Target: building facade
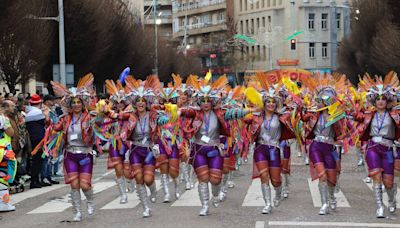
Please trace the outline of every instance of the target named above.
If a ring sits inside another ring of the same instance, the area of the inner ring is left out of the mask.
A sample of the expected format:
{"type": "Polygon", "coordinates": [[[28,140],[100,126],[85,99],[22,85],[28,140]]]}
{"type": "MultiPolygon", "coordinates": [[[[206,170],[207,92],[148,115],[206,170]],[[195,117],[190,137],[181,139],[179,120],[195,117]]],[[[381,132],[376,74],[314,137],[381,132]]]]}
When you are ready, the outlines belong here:
{"type": "Polygon", "coordinates": [[[216,74],[230,73],[231,69],[226,60],[226,55],[229,50],[226,47],[225,43],[229,37],[229,21],[234,19],[233,0],[175,0],[172,5],[173,31],[173,37],[179,44],[179,50],[186,54],[199,57],[202,64],[203,71],[210,69],[216,74]]]}
{"type": "Polygon", "coordinates": [[[172,39],[172,0],[139,0],[143,2],[144,10],[144,23],[145,29],[154,30],[156,24],[158,27],[158,37],[163,38],[170,40],[172,39]],[[154,4],[156,9],[154,14],[154,4]]]}
{"type": "Polygon", "coordinates": [[[351,8],[348,0],[237,0],[234,5],[235,13],[235,21],[237,24],[237,33],[251,38],[257,41],[256,43],[243,46],[240,51],[236,51],[236,56],[244,62],[241,66],[241,71],[267,70],[279,68],[277,65],[277,60],[282,59],[295,59],[300,61],[298,67],[314,71],[332,71],[336,69],[337,54],[337,50],[343,37],[350,33],[350,14],[351,8]]]}

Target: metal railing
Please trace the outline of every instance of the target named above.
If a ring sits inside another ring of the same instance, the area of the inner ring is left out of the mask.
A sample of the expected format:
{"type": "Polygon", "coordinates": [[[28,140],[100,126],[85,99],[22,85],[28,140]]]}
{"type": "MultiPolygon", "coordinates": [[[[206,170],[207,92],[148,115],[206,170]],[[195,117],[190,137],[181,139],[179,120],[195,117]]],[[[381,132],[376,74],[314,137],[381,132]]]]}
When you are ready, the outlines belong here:
{"type": "Polygon", "coordinates": [[[181,3],[173,4],[173,12],[180,12],[182,11],[196,9],[210,6],[219,4],[226,3],[226,0],[210,0],[212,1],[208,1],[202,2],[203,1],[197,2],[193,2],[185,3],[179,4],[181,3]]]}
{"type": "MultiPolygon", "coordinates": [[[[204,28],[216,26],[226,24],[226,21],[224,20],[219,20],[219,21],[208,23],[200,23],[188,25],[187,28],[188,30],[204,28]]],[[[185,26],[180,26],[176,32],[180,32],[185,30],[185,26]]]]}

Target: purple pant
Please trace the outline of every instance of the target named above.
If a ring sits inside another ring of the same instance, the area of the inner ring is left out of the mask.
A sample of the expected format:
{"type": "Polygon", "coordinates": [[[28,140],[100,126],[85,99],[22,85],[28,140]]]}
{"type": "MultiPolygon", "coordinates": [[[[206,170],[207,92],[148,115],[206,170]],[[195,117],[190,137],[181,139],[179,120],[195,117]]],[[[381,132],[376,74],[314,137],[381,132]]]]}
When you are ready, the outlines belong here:
{"type": "Polygon", "coordinates": [[[325,169],[336,169],[336,162],[340,160],[339,155],[334,149],[335,148],[333,145],[325,143],[314,141],[312,141],[309,151],[309,157],[311,160],[313,164],[322,163],[324,164],[325,169]]]}
{"type": "Polygon", "coordinates": [[[206,146],[195,144],[194,144],[190,155],[192,164],[195,170],[199,167],[206,166],[210,169],[215,169],[222,170],[223,164],[223,158],[219,153],[218,148],[214,146],[206,146]]]}
{"type": "Polygon", "coordinates": [[[166,155],[168,159],[179,159],[179,155],[178,148],[176,143],[172,144],[172,141],[170,139],[166,139],[165,141],[166,145],[169,149],[170,150],[170,154],[168,155],[167,151],[164,146],[163,142],[160,140],[159,139],[158,143],[160,150],[160,154],[162,155],[166,155]]]}
{"type": "Polygon", "coordinates": [[[290,159],[291,153],[290,145],[289,145],[287,141],[282,141],[281,145],[283,149],[283,158],[286,159],[290,159]]]}
{"type": "Polygon", "coordinates": [[[268,161],[269,168],[270,167],[281,167],[281,161],[280,154],[280,150],[276,147],[268,145],[261,145],[257,144],[254,153],[254,160],[255,162],[268,161]]]}
{"type": "Polygon", "coordinates": [[[152,153],[149,148],[145,147],[137,146],[133,145],[132,150],[130,156],[130,164],[133,165],[140,164],[146,166],[146,165],[150,165],[154,166],[155,164],[155,160],[153,156],[150,154],[152,153]]]}
{"type": "Polygon", "coordinates": [[[91,179],[93,168],[93,156],[90,154],[76,154],[67,152],[65,153],[64,162],[64,168],[66,173],[65,177],[65,181],[68,185],[72,181],[78,178],[81,180],[79,181],[85,181],[90,184],[91,183],[91,179]],[[82,180],[85,179],[87,180],[82,180]]]}
{"type": "Polygon", "coordinates": [[[126,148],[125,144],[122,144],[122,146],[121,150],[115,149],[113,145],[110,145],[109,152],[109,157],[112,158],[118,158],[118,157],[122,159],[123,161],[125,158],[125,154],[127,150],[127,146],[126,148]]]}
{"type": "Polygon", "coordinates": [[[394,175],[394,157],[392,148],[387,147],[383,145],[375,143],[371,141],[370,141],[367,147],[366,154],[366,159],[367,163],[370,173],[383,170],[384,174],[394,175]]]}

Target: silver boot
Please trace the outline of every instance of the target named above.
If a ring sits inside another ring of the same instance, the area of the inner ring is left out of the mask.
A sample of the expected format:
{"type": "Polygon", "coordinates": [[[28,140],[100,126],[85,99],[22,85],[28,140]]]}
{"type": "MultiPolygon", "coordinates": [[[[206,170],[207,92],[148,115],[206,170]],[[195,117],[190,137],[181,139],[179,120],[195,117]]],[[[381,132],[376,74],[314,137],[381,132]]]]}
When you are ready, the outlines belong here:
{"type": "Polygon", "coordinates": [[[193,187],[190,186],[192,185],[190,177],[190,165],[184,162],[182,164],[182,175],[184,179],[185,185],[185,190],[189,190],[193,187]]]}
{"type": "Polygon", "coordinates": [[[227,184],[228,178],[228,174],[224,174],[223,177],[220,190],[219,195],[218,197],[221,202],[225,201],[226,200],[227,192],[227,188],[228,188],[227,184]]]}
{"type": "Polygon", "coordinates": [[[220,202],[219,195],[221,187],[221,184],[218,185],[211,185],[212,193],[213,197],[212,198],[212,203],[215,208],[217,208],[219,205],[221,201],[220,202]]]}
{"type": "Polygon", "coordinates": [[[93,215],[95,211],[95,207],[93,193],[93,189],[91,189],[87,191],[84,191],[84,194],[86,198],[87,202],[87,210],[89,215],[93,215]]]}
{"type": "Polygon", "coordinates": [[[179,178],[177,178],[173,179],[173,180],[175,188],[175,195],[176,199],[179,199],[181,195],[180,189],[179,178]]]}
{"type": "Polygon", "coordinates": [[[127,192],[133,193],[135,191],[136,187],[136,183],[135,179],[131,179],[133,180],[128,180],[127,183],[127,192]]]}
{"type": "Polygon", "coordinates": [[[397,188],[397,184],[394,184],[392,188],[390,189],[386,189],[386,190],[388,197],[388,209],[391,214],[395,213],[396,209],[396,200],[397,188]]]}
{"type": "Polygon", "coordinates": [[[128,196],[126,192],[126,183],[123,177],[116,179],[116,181],[120,194],[120,204],[126,204],[128,201],[128,196]]]}
{"type": "Polygon", "coordinates": [[[151,216],[151,210],[149,206],[149,201],[147,193],[147,191],[144,185],[137,184],[136,188],[137,194],[142,204],[143,208],[143,217],[146,218],[151,216]]]}
{"type": "Polygon", "coordinates": [[[198,190],[199,196],[202,206],[202,207],[199,214],[201,216],[206,216],[208,215],[209,207],[208,202],[209,204],[209,192],[208,183],[200,182],[198,186],[198,190]]]}
{"type": "Polygon", "coordinates": [[[156,201],[157,194],[156,183],[155,181],[151,184],[153,185],[148,186],[150,190],[150,201],[153,203],[157,202],[156,201]]]}
{"type": "Polygon", "coordinates": [[[376,215],[377,218],[384,218],[384,208],[382,198],[382,184],[374,184],[373,186],[375,197],[376,202],[377,206],[376,215]]]}
{"type": "Polygon", "coordinates": [[[269,185],[270,184],[262,184],[261,187],[262,192],[264,201],[265,201],[265,206],[262,211],[262,214],[270,214],[272,212],[271,193],[271,189],[269,185]]]}
{"type": "Polygon", "coordinates": [[[82,217],[81,210],[81,198],[80,189],[71,189],[71,198],[73,207],[73,211],[74,215],[73,220],[74,222],[78,222],[81,221],[82,217]]]}
{"type": "Polygon", "coordinates": [[[169,188],[169,178],[168,174],[161,174],[161,184],[163,189],[164,195],[164,199],[163,201],[164,203],[168,203],[172,200],[171,199],[169,188]]]}
{"type": "Polygon", "coordinates": [[[283,174],[283,183],[282,194],[284,199],[287,198],[288,198],[289,192],[289,174],[283,174]]]}
{"type": "Polygon", "coordinates": [[[274,187],[275,191],[274,206],[274,207],[278,207],[280,205],[282,198],[282,186],[278,186],[280,187],[274,187]]]}
{"type": "Polygon", "coordinates": [[[336,210],[337,206],[337,203],[336,198],[334,194],[335,194],[335,186],[328,186],[329,200],[330,209],[335,210],[336,210]]]}
{"type": "Polygon", "coordinates": [[[319,211],[319,215],[324,215],[329,214],[328,194],[328,187],[327,182],[319,182],[319,185],[318,185],[321,198],[321,207],[319,211]]]}
{"type": "Polygon", "coordinates": [[[231,170],[228,175],[228,183],[227,181],[228,188],[233,188],[235,187],[235,183],[233,181],[233,173],[231,170]]]}
{"type": "Polygon", "coordinates": [[[357,161],[358,159],[357,164],[359,166],[363,166],[364,164],[364,160],[360,150],[358,148],[356,151],[357,157],[357,161]]]}

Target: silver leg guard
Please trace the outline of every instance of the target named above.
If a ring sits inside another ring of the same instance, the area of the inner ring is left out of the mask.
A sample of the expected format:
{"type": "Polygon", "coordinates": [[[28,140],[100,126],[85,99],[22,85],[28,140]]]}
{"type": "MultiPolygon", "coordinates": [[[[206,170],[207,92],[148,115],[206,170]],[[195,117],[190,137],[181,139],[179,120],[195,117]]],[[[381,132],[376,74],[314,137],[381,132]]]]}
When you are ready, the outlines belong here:
{"type": "Polygon", "coordinates": [[[324,215],[329,214],[328,194],[328,187],[327,182],[319,182],[319,185],[318,185],[321,198],[321,207],[319,211],[319,215],[324,215]]]}
{"type": "Polygon", "coordinates": [[[359,166],[363,166],[364,164],[364,160],[362,155],[360,149],[358,149],[356,150],[357,158],[357,165],[359,166]]]}
{"type": "Polygon", "coordinates": [[[190,176],[190,172],[191,168],[190,169],[190,164],[186,163],[182,163],[182,174],[184,179],[185,185],[185,190],[189,190],[193,187],[190,186],[192,185],[190,176]]]}
{"type": "Polygon", "coordinates": [[[149,186],[150,192],[150,200],[153,204],[154,203],[156,202],[157,194],[156,183],[155,180],[152,184],[152,185],[149,186]]]}
{"type": "Polygon", "coordinates": [[[147,191],[144,185],[137,184],[137,194],[142,204],[143,208],[143,217],[146,218],[151,216],[151,210],[149,206],[149,200],[148,198],[147,191]]]}
{"type": "Polygon", "coordinates": [[[376,202],[377,206],[376,215],[377,218],[384,218],[384,209],[382,197],[382,184],[374,184],[373,186],[375,197],[376,202]]]}
{"type": "Polygon", "coordinates": [[[274,207],[278,207],[280,205],[282,198],[282,186],[278,186],[280,187],[274,187],[275,191],[274,206],[274,207]]]}
{"type": "Polygon", "coordinates": [[[80,189],[71,189],[71,198],[73,207],[73,211],[74,215],[73,220],[74,222],[78,222],[81,221],[82,217],[81,210],[81,198],[80,189]]]}
{"type": "Polygon", "coordinates": [[[168,174],[161,174],[161,184],[163,189],[164,195],[164,199],[163,201],[164,203],[168,203],[172,200],[171,199],[169,188],[169,178],[168,174]]]}
{"type": "Polygon", "coordinates": [[[396,200],[397,188],[397,184],[394,184],[392,188],[386,190],[388,197],[388,209],[391,214],[395,213],[396,209],[396,200]]]}
{"type": "Polygon", "coordinates": [[[116,179],[116,181],[120,194],[120,204],[126,204],[128,201],[128,196],[126,192],[126,183],[123,177],[116,179]]]}
{"type": "Polygon", "coordinates": [[[127,192],[133,193],[135,191],[136,187],[136,183],[135,179],[131,179],[133,180],[128,180],[127,183],[127,192]]]}
{"type": "Polygon", "coordinates": [[[221,188],[221,184],[217,185],[211,185],[212,193],[213,197],[212,198],[212,203],[215,208],[217,208],[219,205],[221,201],[220,201],[219,197],[219,193],[221,188]]]}
{"type": "Polygon", "coordinates": [[[225,201],[227,193],[227,185],[228,175],[226,174],[224,174],[223,177],[220,190],[219,195],[218,197],[221,202],[225,201]]]}
{"type": "Polygon", "coordinates": [[[265,206],[262,211],[262,214],[270,214],[272,211],[272,205],[271,189],[269,185],[270,184],[262,184],[261,187],[262,192],[264,201],[265,201],[265,206]]]}
{"type": "Polygon", "coordinates": [[[180,189],[179,178],[177,178],[173,179],[173,180],[175,188],[175,195],[176,199],[179,199],[181,195],[180,189]]]}
{"type": "Polygon", "coordinates": [[[95,211],[95,207],[93,193],[93,189],[91,189],[89,190],[84,192],[85,198],[86,196],[87,204],[87,210],[89,215],[93,215],[95,211]]]}
{"type": "Polygon", "coordinates": [[[289,192],[289,174],[283,174],[283,183],[282,194],[284,199],[287,198],[288,198],[289,192]]]}
{"type": "Polygon", "coordinates": [[[233,188],[235,187],[235,183],[233,181],[233,171],[230,171],[228,175],[228,183],[227,181],[228,188],[233,188]]]}
{"type": "Polygon", "coordinates": [[[337,206],[337,203],[336,198],[334,194],[335,194],[335,187],[333,186],[328,186],[329,200],[330,209],[335,210],[336,210],[337,206]]]}
{"type": "Polygon", "coordinates": [[[16,209],[14,205],[9,204],[9,199],[10,199],[8,187],[5,185],[0,183],[0,212],[14,211],[16,209]]]}
{"type": "Polygon", "coordinates": [[[206,216],[208,215],[209,207],[209,192],[208,183],[200,182],[198,186],[198,190],[199,196],[202,206],[202,207],[199,214],[201,216],[206,216]]]}

